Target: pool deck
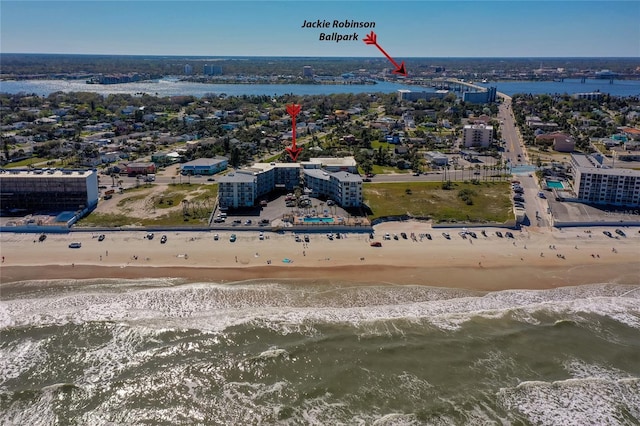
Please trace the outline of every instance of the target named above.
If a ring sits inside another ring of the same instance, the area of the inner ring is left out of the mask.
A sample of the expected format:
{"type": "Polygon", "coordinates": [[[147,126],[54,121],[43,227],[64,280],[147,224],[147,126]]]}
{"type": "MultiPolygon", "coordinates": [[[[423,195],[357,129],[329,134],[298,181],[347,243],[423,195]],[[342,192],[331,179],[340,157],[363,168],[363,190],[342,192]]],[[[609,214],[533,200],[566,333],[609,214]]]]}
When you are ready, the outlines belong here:
{"type": "Polygon", "coordinates": [[[368,219],[361,217],[351,217],[333,216],[314,216],[310,217],[298,216],[293,216],[293,226],[329,227],[336,226],[370,226],[370,222],[368,219]],[[318,221],[308,221],[309,218],[314,219],[318,219],[318,221]],[[325,220],[327,219],[334,219],[330,222],[325,220]],[[304,221],[306,217],[307,221],[304,221]]]}

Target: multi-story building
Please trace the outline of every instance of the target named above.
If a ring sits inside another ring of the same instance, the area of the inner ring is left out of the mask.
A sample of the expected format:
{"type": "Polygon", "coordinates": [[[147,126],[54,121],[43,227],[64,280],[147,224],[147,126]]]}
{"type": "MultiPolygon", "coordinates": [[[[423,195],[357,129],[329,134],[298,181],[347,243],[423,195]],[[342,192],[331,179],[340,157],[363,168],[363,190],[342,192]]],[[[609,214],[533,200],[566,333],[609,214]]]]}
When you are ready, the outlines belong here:
{"type": "Polygon", "coordinates": [[[640,170],[604,167],[594,155],[572,154],[571,161],[574,189],[578,201],[587,203],[633,207],[640,207],[640,170]]]}
{"type": "Polygon", "coordinates": [[[422,91],[418,92],[405,89],[399,89],[397,93],[398,93],[398,101],[406,100],[407,101],[415,101],[419,100],[442,99],[450,92],[446,90],[428,91],[422,91]]]}
{"type": "Polygon", "coordinates": [[[494,103],[496,100],[497,91],[496,87],[490,87],[486,90],[474,91],[468,91],[464,92],[462,97],[464,102],[477,104],[481,104],[494,103]]]}
{"type": "Polygon", "coordinates": [[[205,64],[203,68],[203,74],[206,75],[210,76],[221,75],[223,74],[222,67],[220,66],[205,64]]]}
{"type": "Polygon", "coordinates": [[[90,170],[19,170],[13,169],[0,171],[0,205],[3,211],[24,210],[33,212],[40,211],[79,211],[91,209],[97,205],[99,196],[97,172],[90,170]]]}
{"type": "MultiPolygon", "coordinates": [[[[221,206],[237,208],[254,206],[259,198],[275,190],[291,191],[300,185],[304,179],[305,192],[314,197],[327,197],[343,207],[359,207],[362,203],[362,180],[357,173],[342,171],[332,172],[319,166],[325,163],[341,163],[336,159],[324,158],[322,159],[313,159],[306,163],[257,163],[252,166],[219,178],[219,201],[221,206]]],[[[348,160],[345,164],[351,164],[348,160]]]]}
{"type": "Polygon", "coordinates": [[[236,172],[227,174],[219,179],[219,204],[223,207],[236,208],[253,207],[255,203],[257,195],[257,185],[256,178],[253,174],[236,172]]]}
{"type": "Polygon", "coordinates": [[[303,66],[303,70],[302,75],[303,78],[312,78],[314,74],[313,68],[310,66],[303,66]]]}
{"type": "Polygon", "coordinates": [[[191,75],[193,73],[193,69],[192,65],[188,64],[185,64],[184,67],[184,74],[187,75],[191,75]]]}
{"type": "Polygon", "coordinates": [[[590,100],[598,101],[603,97],[604,93],[602,92],[588,92],[584,93],[576,93],[571,96],[575,99],[579,99],[590,100]]]}
{"type": "Polygon", "coordinates": [[[463,129],[463,139],[464,147],[488,147],[491,143],[493,139],[493,127],[488,125],[480,124],[474,124],[472,125],[465,125],[463,129]]]}
{"type": "Polygon", "coordinates": [[[362,191],[362,178],[356,174],[345,172],[329,173],[330,187],[330,192],[329,197],[343,207],[359,207],[362,203],[363,198],[362,191]]]}

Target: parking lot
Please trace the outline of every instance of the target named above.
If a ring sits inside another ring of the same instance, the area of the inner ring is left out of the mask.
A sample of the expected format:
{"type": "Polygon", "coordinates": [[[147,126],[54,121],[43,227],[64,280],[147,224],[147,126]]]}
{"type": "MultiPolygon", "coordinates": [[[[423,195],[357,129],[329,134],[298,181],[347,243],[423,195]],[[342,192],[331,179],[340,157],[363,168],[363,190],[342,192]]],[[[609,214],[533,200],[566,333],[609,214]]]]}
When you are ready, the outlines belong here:
{"type": "Polygon", "coordinates": [[[307,208],[297,207],[287,207],[286,194],[269,200],[268,198],[266,206],[258,206],[253,208],[239,209],[228,209],[225,213],[218,208],[214,213],[214,217],[210,227],[217,229],[231,229],[229,228],[253,229],[274,226],[278,226],[287,216],[303,216],[307,215],[320,217],[325,215],[339,217],[349,217],[349,213],[336,204],[328,205],[327,200],[321,200],[316,198],[310,197],[310,204],[307,208]],[[224,221],[219,220],[226,214],[224,221]]]}

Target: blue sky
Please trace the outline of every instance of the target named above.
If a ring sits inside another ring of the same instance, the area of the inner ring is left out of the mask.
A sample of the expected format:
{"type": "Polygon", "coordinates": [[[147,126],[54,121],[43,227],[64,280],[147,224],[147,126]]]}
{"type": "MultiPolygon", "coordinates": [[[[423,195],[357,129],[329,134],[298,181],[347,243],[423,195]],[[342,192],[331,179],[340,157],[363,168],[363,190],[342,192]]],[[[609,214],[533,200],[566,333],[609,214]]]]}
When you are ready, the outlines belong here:
{"type": "Polygon", "coordinates": [[[456,0],[440,1],[317,1],[309,0],[287,1],[217,1],[211,0],[189,1],[100,1],[88,0],[64,1],[0,0],[0,52],[228,56],[380,56],[375,47],[366,45],[361,41],[369,29],[321,29],[301,28],[304,21],[327,20],[374,21],[379,44],[392,56],[397,58],[416,57],[640,57],[640,2],[635,0],[623,1],[460,1],[456,0]],[[357,32],[359,41],[319,41],[320,32],[345,34],[357,32]]]}

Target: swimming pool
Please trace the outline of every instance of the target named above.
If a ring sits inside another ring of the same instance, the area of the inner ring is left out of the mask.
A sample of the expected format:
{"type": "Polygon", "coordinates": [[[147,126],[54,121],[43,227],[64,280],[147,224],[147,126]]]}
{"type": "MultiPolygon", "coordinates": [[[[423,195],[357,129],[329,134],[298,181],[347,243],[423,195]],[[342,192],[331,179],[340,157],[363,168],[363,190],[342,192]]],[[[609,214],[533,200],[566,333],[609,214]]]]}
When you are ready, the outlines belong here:
{"type": "Polygon", "coordinates": [[[564,186],[562,182],[561,181],[553,180],[546,180],[546,183],[549,188],[558,189],[564,189],[564,186]]]}
{"type": "Polygon", "coordinates": [[[333,223],[335,219],[331,218],[305,218],[302,220],[306,223],[333,223]]]}

